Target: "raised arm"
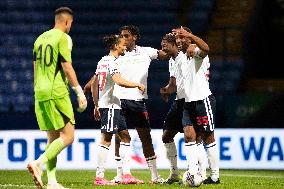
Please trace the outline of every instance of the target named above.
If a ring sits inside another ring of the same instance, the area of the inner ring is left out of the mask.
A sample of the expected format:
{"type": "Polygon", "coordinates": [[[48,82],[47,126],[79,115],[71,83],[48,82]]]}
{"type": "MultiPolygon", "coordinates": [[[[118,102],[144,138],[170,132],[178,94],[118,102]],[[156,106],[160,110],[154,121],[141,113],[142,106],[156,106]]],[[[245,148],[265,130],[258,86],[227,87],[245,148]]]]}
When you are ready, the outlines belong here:
{"type": "Polygon", "coordinates": [[[190,39],[199,49],[194,49],[194,52],[192,52],[192,45],[187,51],[188,56],[190,56],[195,55],[200,57],[203,58],[207,56],[209,52],[209,47],[207,43],[203,40],[197,36],[187,31],[181,27],[182,28],[177,29],[173,29],[173,33],[176,35],[181,35],[190,39]]]}

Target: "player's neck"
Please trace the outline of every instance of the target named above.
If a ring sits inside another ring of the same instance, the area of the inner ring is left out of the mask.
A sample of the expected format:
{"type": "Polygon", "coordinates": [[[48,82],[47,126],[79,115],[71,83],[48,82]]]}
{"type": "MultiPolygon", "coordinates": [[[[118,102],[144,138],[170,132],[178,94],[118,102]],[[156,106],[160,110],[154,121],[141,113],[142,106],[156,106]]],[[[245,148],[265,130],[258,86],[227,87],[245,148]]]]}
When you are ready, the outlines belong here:
{"type": "Polygon", "coordinates": [[[114,56],[116,59],[119,55],[117,51],[110,50],[110,51],[109,55],[114,56]]]}
{"type": "Polygon", "coordinates": [[[178,50],[174,51],[173,50],[172,56],[174,59],[178,56],[179,52],[178,50]]]}
{"type": "Polygon", "coordinates": [[[54,29],[58,29],[65,33],[66,33],[66,28],[63,26],[59,24],[55,24],[54,29]]]}
{"type": "Polygon", "coordinates": [[[130,52],[134,50],[136,46],[135,42],[134,44],[133,44],[126,50],[130,52]]]}

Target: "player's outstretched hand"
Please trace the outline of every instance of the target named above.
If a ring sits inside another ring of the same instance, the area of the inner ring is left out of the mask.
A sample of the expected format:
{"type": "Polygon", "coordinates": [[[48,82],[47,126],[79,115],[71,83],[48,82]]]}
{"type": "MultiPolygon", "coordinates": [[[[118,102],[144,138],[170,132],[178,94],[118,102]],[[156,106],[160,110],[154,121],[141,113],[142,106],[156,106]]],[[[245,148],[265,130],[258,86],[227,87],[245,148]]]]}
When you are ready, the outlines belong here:
{"type": "Polygon", "coordinates": [[[145,91],[145,86],[143,84],[139,84],[138,87],[138,88],[142,93],[143,95],[145,91]]]}
{"type": "Polygon", "coordinates": [[[75,92],[77,96],[78,106],[77,111],[81,113],[82,112],[86,109],[87,105],[87,100],[83,91],[80,85],[79,85],[75,87],[72,87],[72,88],[75,92]]]}
{"type": "Polygon", "coordinates": [[[160,92],[162,99],[166,102],[168,102],[169,97],[169,93],[168,93],[166,88],[165,87],[161,87],[163,88],[160,88],[160,92]]]}
{"type": "Polygon", "coordinates": [[[99,108],[96,106],[94,109],[94,117],[96,121],[99,121],[101,118],[100,111],[99,113],[99,108]]]}

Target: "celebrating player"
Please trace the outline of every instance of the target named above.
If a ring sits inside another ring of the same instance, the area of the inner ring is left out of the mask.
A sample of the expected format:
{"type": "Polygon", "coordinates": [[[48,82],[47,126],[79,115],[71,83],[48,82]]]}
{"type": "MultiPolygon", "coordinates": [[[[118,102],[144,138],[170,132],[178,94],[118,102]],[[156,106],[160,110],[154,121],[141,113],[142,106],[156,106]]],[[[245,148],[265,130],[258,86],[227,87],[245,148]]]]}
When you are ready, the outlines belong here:
{"type": "Polygon", "coordinates": [[[196,154],[198,154],[196,142],[196,134],[201,133],[202,139],[204,141],[209,163],[209,166],[211,170],[210,176],[204,180],[204,184],[216,184],[220,183],[219,176],[219,154],[214,137],[215,119],[215,113],[216,101],[209,88],[208,75],[208,64],[204,60],[207,56],[209,49],[208,45],[200,38],[187,31],[181,27],[181,28],[172,30],[177,37],[189,38],[193,43],[188,46],[186,54],[190,58],[183,74],[184,79],[184,83],[188,83],[184,87],[185,97],[185,101],[182,122],[185,132],[190,134],[186,137],[185,137],[187,153],[188,155],[187,159],[189,166],[189,171],[193,176],[197,171],[196,161],[198,161],[196,154]]]}
{"type": "MultiPolygon", "coordinates": [[[[174,140],[175,135],[179,132],[183,133],[182,119],[184,102],[185,95],[184,90],[184,81],[182,71],[186,68],[184,67],[187,63],[188,59],[186,55],[186,51],[188,47],[191,43],[191,40],[182,36],[176,36],[174,43],[174,35],[165,35],[162,41],[162,45],[163,51],[167,52],[167,54],[171,55],[171,59],[169,61],[169,67],[170,77],[169,82],[167,86],[160,89],[160,92],[164,100],[167,101],[170,94],[176,92],[176,98],[173,102],[171,106],[165,119],[164,124],[162,140],[164,144],[166,151],[166,155],[170,162],[170,174],[164,183],[170,184],[176,182],[180,180],[177,164],[177,150],[175,145],[174,140]]],[[[203,178],[206,178],[206,154],[202,142],[200,135],[197,140],[198,154],[197,152],[199,166],[199,170],[203,176],[203,178]]],[[[191,29],[184,27],[185,30],[191,33],[191,29]]],[[[209,58],[205,58],[203,61],[207,63],[209,58]]]]}
{"type": "MultiPolygon", "coordinates": [[[[98,63],[95,76],[92,82],[92,94],[95,106],[94,111],[95,120],[101,120],[101,139],[98,151],[98,162],[95,181],[94,179],[94,185],[114,185],[117,183],[109,181],[104,178],[105,167],[107,156],[113,133],[117,133],[121,140],[120,145],[120,153],[123,164],[129,164],[130,160],[130,141],[131,139],[128,132],[124,116],[121,111],[121,107],[119,98],[113,94],[114,86],[115,84],[127,88],[136,88],[143,94],[145,89],[145,85],[128,81],[122,78],[119,72],[117,64],[118,57],[125,52],[125,40],[118,35],[112,35],[104,37],[104,42],[109,50],[109,55],[103,57],[98,63]]],[[[118,183],[129,184],[136,184],[139,180],[134,178],[131,174],[131,179],[123,180],[122,175],[118,173],[121,177],[118,183]]]]}
{"type": "MultiPolygon", "coordinates": [[[[120,35],[125,39],[126,43],[127,50],[124,56],[119,57],[117,61],[119,65],[122,76],[127,79],[134,82],[140,82],[146,86],[145,94],[143,94],[137,89],[126,88],[115,86],[115,90],[114,93],[118,94],[121,101],[121,106],[124,113],[126,117],[126,121],[127,125],[131,125],[136,128],[140,139],[142,143],[143,152],[147,162],[149,168],[151,173],[151,183],[163,183],[164,180],[158,175],[156,164],[156,156],[154,150],[150,133],[150,126],[147,108],[146,107],[145,100],[148,98],[147,93],[147,85],[148,69],[151,61],[158,58],[163,59],[168,58],[166,54],[162,51],[149,47],[143,47],[136,45],[136,44],[140,37],[139,29],[135,26],[130,25],[128,26],[124,26],[120,28],[120,35]]],[[[131,175],[130,169],[123,166],[123,174],[131,175]]],[[[118,149],[116,150],[117,161],[119,159],[118,149]]]]}
{"type": "Polygon", "coordinates": [[[34,80],[35,102],[35,111],[37,120],[40,130],[47,131],[48,143],[45,152],[36,160],[29,163],[27,167],[29,171],[32,175],[37,188],[43,188],[43,183],[41,179],[42,173],[41,167],[46,163],[48,182],[47,189],[65,189],[62,185],[58,184],[56,178],[56,169],[57,155],[65,148],[73,142],[74,138],[74,126],[75,122],[73,110],[68,89],[68,81],[77,95],[77,98],[79,106],[78,111],[81,112],[85,110],[87,106],[87,102],[82,89],[77,80],[76,74],[72,66],[71,52],[72,50],[72,39],[68,34],[71,28],[73,17],[73,13],[71,9],[67,7],[60,7],[55,12],[55,24],[54,28],[41,34],[36,40],[34,44],[33,54],[34,56],[34,80]]]}

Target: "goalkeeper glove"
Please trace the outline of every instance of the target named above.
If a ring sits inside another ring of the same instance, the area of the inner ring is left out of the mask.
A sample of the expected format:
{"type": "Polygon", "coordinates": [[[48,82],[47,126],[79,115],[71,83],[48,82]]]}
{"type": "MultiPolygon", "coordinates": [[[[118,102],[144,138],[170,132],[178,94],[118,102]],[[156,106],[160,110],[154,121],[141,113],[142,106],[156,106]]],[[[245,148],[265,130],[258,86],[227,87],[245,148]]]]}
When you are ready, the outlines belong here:
{"type": "Polygon", "coordinates": [[[79,107],[78,106],[77,111],[81,113],[82,112],[86,109],[87,105],[87,100],[82,89],[80,85],[79,85],[75,87],[72,87],[72,88],[76,94],[77,96],[78,105],[79,107]]]}

